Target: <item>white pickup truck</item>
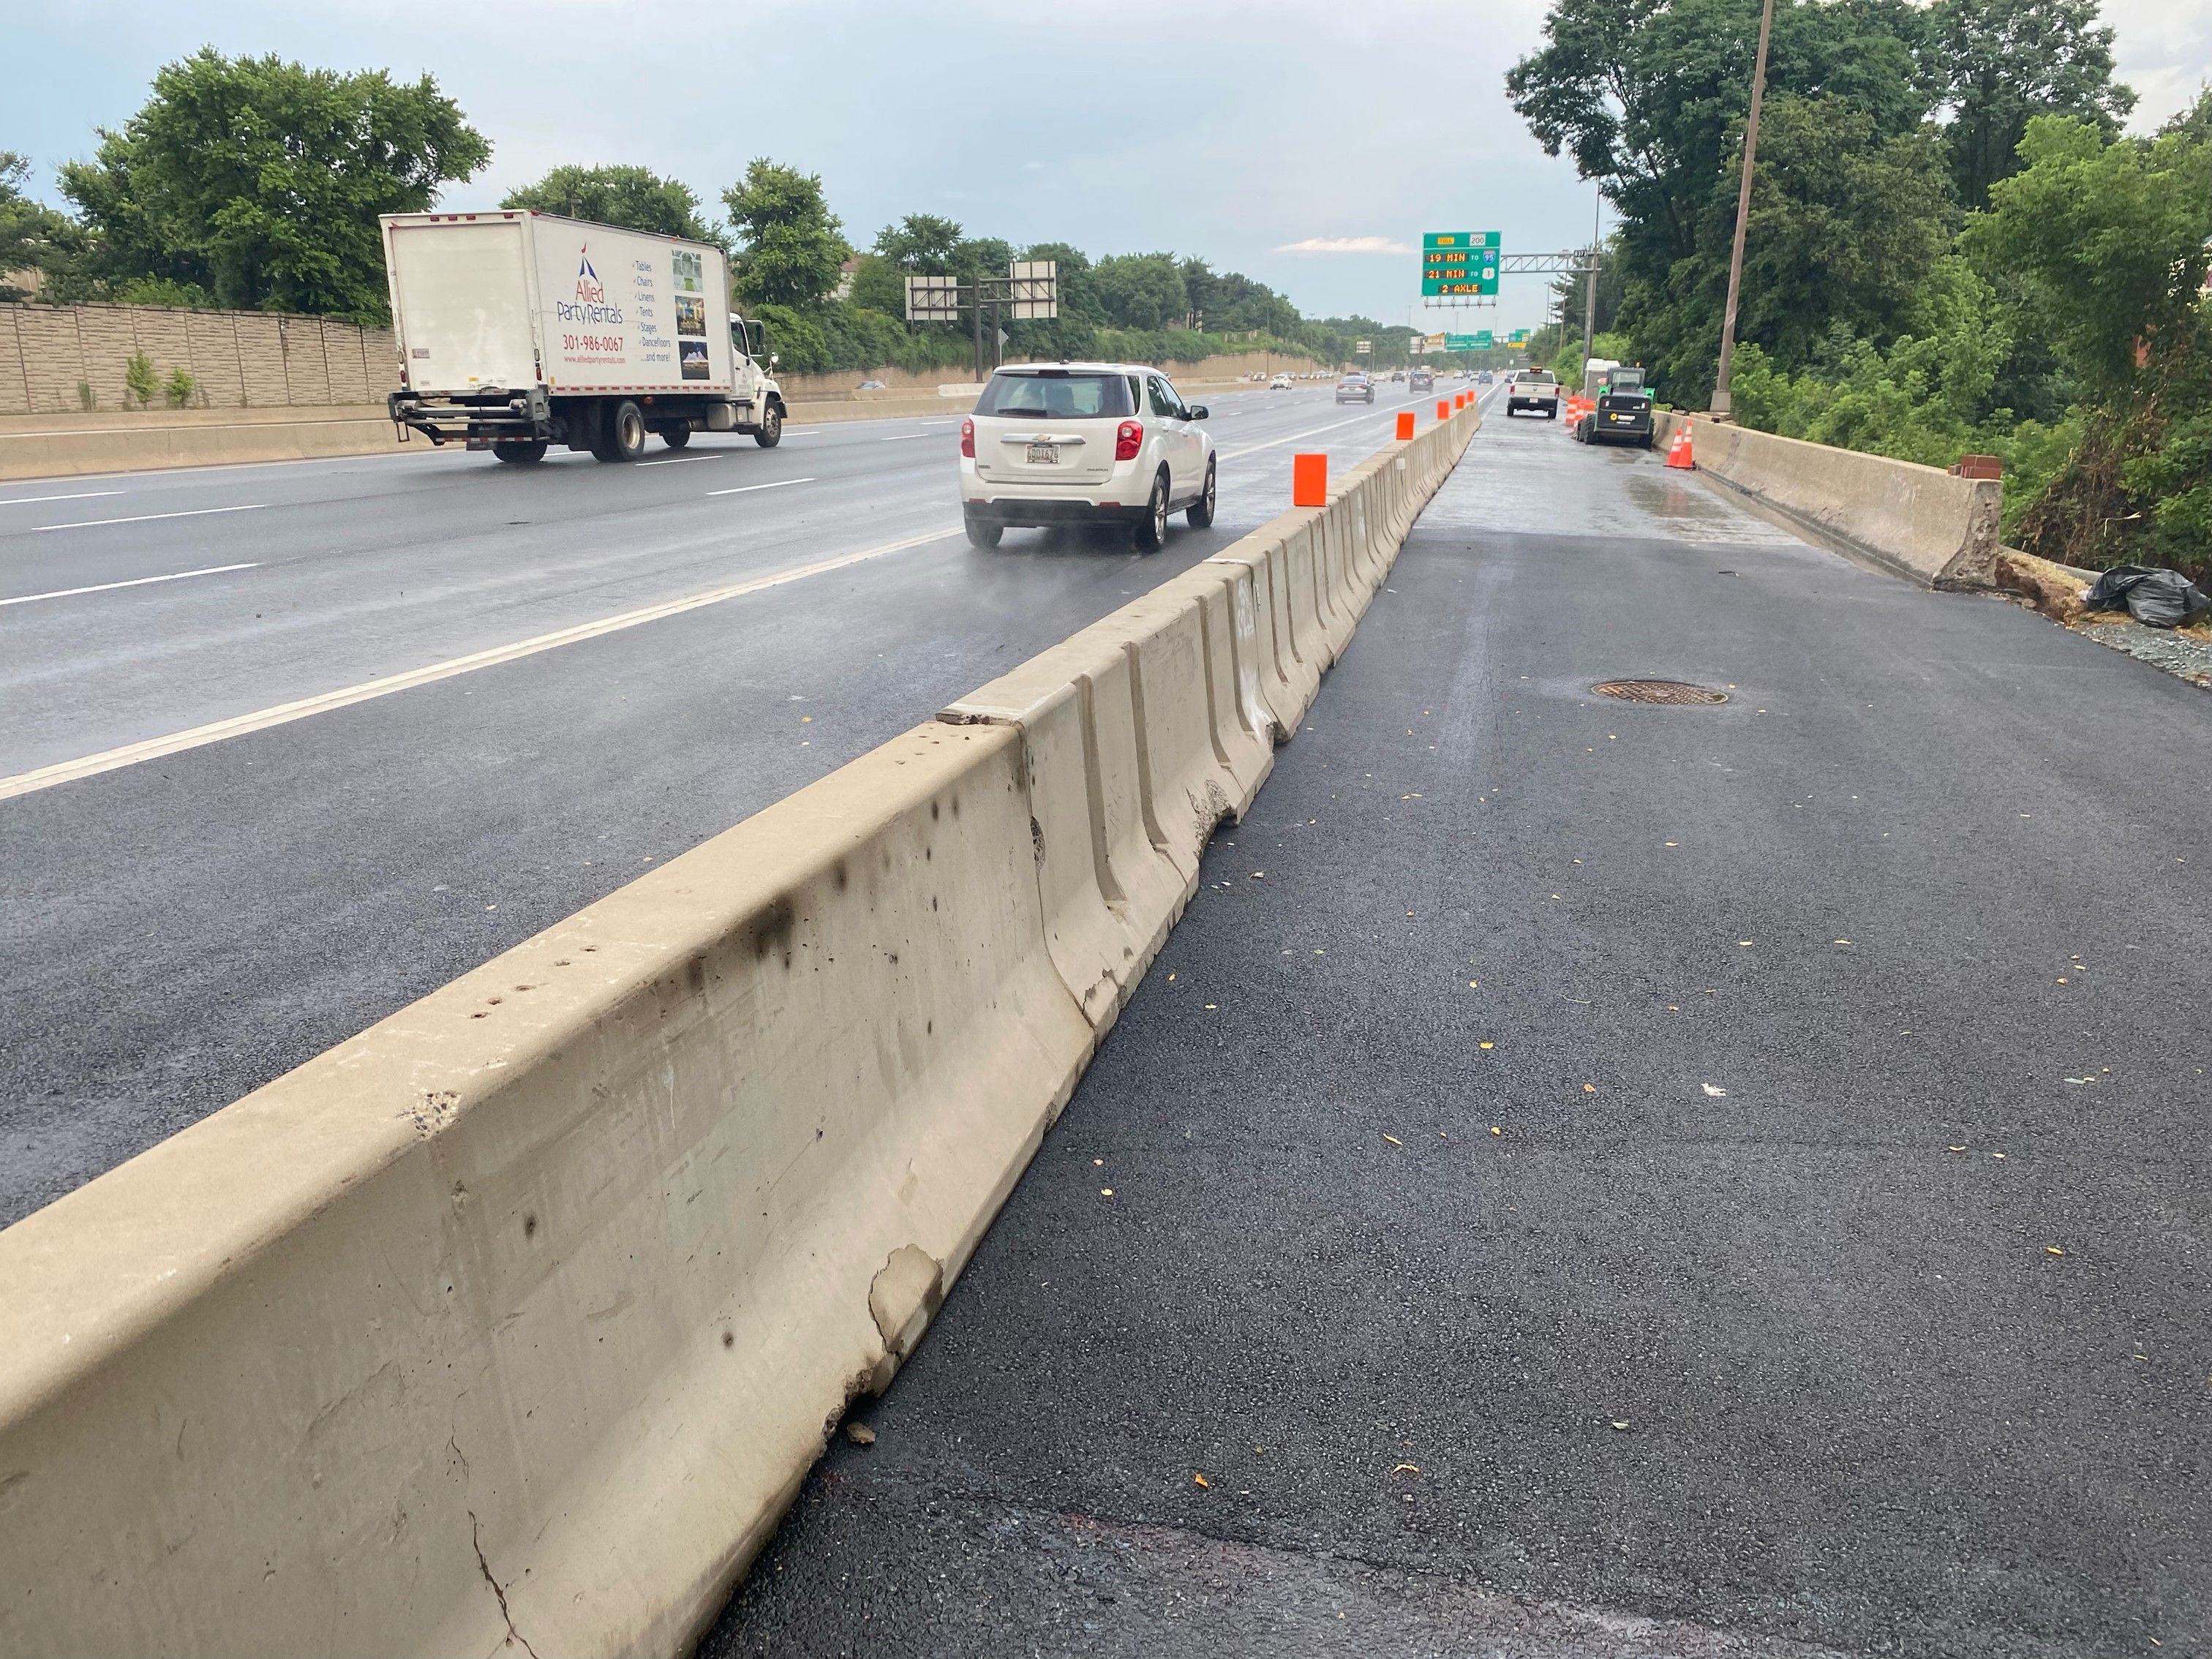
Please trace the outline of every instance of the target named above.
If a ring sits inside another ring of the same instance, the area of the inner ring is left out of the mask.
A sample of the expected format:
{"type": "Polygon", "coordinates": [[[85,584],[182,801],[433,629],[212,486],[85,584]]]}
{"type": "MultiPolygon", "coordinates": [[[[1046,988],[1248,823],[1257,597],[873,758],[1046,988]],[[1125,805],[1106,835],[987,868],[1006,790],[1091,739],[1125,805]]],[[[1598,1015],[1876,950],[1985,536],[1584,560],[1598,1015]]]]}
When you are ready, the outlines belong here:
{"type": "Polygon", "coordinates": [[[386,398],[392,420],[441,444],[457,439],[510,463],[537,463],[553,443],[611,462],[636,459],[653,433],[678,449],[696,431],[750,433],[763,448],[780,441],[786,410],[761,326],[729,312],[726,255],[714,246],[514,210],[484,212],[383,215],[380,221],[399,361],[400,387],[386,398]]]}

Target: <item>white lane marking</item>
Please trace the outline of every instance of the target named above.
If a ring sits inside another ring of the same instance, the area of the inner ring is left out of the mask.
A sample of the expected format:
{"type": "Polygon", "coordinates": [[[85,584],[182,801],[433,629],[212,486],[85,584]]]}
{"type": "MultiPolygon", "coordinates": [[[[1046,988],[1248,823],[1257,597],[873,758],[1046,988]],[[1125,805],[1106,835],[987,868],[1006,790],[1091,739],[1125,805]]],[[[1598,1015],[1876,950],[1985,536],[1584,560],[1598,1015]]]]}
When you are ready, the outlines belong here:
{"type": "Polygon", "coordinates": [[[954,420],[941,420],[939,421],[925,421],[919,423],[925,427],[942,427],[957,424],[954,420]]]}
{"type": "Polygon", "coordinates": [[[87,594],[258,568],[258,562],[243,562],[111,582],[31,594],[0,599],[0,607],[87,594]]]}
{"type": "Polygon", "coordinates": [[[635,463],[637,466],[651,466],[724,459],[724,453],[708,453],[706,454],[675,456],[659,458],[653,460],[635,463]]]}
{"type": "Polygon", "coordinates": [[[246,504],[241,505],[140,515],[88,521],[76,521],[34,527],[33,534],[68,529],[127,524],[193,516],[203,516],[263,509],[268,504],[246,504]]]}
{"type": "Polygon", "coordinates": [[[125,493],[119,490],[95,490],[34,497],[0,500],[0,507],[15,506],[116,495],[125,493]]]}
{"type": "Polygon", "coordinates": [[[812,483],[816,481],[812,477],[774,481],[707,492],[709,496],[720,496],[812,483]]]}
{"type": "Polygon", "coordinates": [[[781,436],[787,437],[818,434],[823,428],[791,428],[787,426],[782,429],[781,436]]]}
{"type": "Polygon", "coordinates": [[[924,438],[930,434],[923,431],[879,437],[879,441],[887,442],[907,441],[924,438]]]}
{"type": "Polygon", "coordinates": [[[9,799],[295,721],[804,580],[958,536],[962,531],[954,526],[908,538],[461,656],[410,671],[0,779],[0,799],[9,799]]]}
{"type": "Polygon", "coordinates": [[[1267,441],[1221,453],[1220,459],[1236,459],[1371,419],[1395,414],[1395,410],[1373,410],[1367,414],[1312,428],[1267,441]]]}

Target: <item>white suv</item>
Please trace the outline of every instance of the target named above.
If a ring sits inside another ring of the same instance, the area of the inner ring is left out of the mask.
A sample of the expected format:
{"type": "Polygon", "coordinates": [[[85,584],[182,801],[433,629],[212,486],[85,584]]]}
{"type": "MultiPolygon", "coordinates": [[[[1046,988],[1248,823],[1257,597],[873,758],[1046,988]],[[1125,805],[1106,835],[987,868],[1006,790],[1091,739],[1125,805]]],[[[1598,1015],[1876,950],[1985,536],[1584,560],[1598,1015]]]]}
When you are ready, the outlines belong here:
{"type": "Polygon", "coordinates": [[[1143,365],[1071,362],[1004,367],[995,372],[961,430],[960,491],[968,538],[976,548],[995,548],[1006,527],[1111,523],[1133,526],[1137,547],[1149,552],[1163,545],[1170,514],[1184,509],[1194,529],[1212,524],[1217,499],[1214,442],[1200,424],[1209,413],[1203,405],[1186,406],[1164,374],[1143,365]]]}

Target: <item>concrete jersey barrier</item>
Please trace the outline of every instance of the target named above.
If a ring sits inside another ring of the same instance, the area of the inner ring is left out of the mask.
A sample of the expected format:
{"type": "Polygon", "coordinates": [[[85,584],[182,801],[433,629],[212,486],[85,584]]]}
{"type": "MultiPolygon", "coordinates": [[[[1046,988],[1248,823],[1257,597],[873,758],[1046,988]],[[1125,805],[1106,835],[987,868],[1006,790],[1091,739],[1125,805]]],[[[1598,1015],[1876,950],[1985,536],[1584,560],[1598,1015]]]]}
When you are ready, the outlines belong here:
{"type": "Polygon", "coordinates": [[[1248,805],[1336,653],[1418,514],[1474,434],[1472,410],[1355,470],[1325,507],[1286,516],[910,731],[0,1233],[0,1653],[331,1656],[672,1655],[686,1650],[766,1539],[853,1396],[884,1387],[921,1334],[1193,890],[1206,836],[1248,805]]]}
{"type": "Polygon", "coordinates": [[[1674,412],[1659,416],[1654,441],[1664,448],[1679,424],[1689,425],[1698,470],[1808,529],[1920,586],[1941,588],[1986,588],[1992,585],[2002,513],[2001,481],[1966,479],[1933,467],[1784,437],[1674,412]]]}

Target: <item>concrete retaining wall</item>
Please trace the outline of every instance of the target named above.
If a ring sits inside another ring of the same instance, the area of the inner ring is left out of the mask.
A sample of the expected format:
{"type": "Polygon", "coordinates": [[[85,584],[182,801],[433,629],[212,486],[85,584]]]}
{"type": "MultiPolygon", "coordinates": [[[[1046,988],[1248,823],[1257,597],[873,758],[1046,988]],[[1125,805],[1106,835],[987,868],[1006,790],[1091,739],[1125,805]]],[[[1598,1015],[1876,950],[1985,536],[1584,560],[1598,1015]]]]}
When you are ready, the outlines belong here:
{"type": "Polygon", "coordinates": [[[1838,543],[1885,568],[1924,586],[1982,589],[1991,586],[2002,517],[2002,482],[1961,478],[1936,468],[1767,434],[1674,412],[1657,417],[1656,442],[1663,448],[1679,423],[1687,422],[1699,471],[1759,502],[1816,535],[1838,543]]]}
{"type": "MultiPolygon", "coordinates": [[[[418,436],[401,443],[381,404],[342,407],[125,412],[92,415],[0,417],[0,481],[76,476],[182,466],[251,463],[396,453],[465,454],[458,445],[439,451],[418,436]]],[[[960,413],[967,407],[931,396],[866,402],[794,403],[787,410],[793,425],[960,413]]]]}
{"type": "Polygon", "coordinates": [[[684,1652],[764,1540],[854,1395],[886,1385],[925,1328],[1191,892],[1207,835],[1248,805],[1420,509],[1474,434],[1472,410],[1356,469],[1326,508],[1292,513],[886,744],[0,1234],[0,1652],[136,1655],[495,1656],[684,1652]]]}
{"type": "Polygon", "coordinates": [[[124,374],[132,355],[146,354],[163,383],[179,367],[194,378],[191,407],[339,406],[368,403],[394,385],[398,358],[392,332],[324,318],[256,311],[182,310],[158,307],[97,304],[64,306],[0,303],[0,414],[81,413],[88,409],[120,411],[134,406],[124,374]]]}

